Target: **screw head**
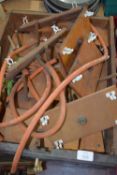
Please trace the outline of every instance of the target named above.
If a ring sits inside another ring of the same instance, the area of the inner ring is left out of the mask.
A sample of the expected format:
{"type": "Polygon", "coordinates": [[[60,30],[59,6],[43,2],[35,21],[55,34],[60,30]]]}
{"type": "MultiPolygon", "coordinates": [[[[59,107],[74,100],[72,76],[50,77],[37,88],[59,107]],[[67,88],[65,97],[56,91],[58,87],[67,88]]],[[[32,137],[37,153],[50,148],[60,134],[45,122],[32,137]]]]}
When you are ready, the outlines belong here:
{"type": "Polygon", "coordinates": [[[86,125],[87,123],[87,118],[84,116],[80,116],[78,119],[78,123],[81,125],[86,125]]]}
{"type": "Polygon", "coordinates": [[[98,142],[98,144],[96,144],[96,147],[99,148],[101,146],[98,142]]]}

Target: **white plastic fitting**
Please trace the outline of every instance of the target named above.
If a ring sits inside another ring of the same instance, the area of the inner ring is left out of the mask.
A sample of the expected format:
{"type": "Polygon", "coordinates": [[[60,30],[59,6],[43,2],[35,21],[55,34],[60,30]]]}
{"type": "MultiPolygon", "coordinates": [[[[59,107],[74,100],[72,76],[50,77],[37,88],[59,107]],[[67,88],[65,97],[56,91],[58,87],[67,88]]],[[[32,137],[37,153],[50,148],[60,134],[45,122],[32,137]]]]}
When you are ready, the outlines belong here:
{"type": "Polygon", "coordinates": [[[106,98],[109,98],[111,101],[116,100],[117,100],[116,92],[115,91],[111,91],[111,92],[106,93],[106,98]]]}
{"type": "Polygon", "coordinates": [[[97,39],[97,37],[95,33],[91,32],[90,32],[88,40],[88,43],[90,43],[97,39]]]}
{"type": "Polygon", "coordinates": [[[58,149],[62,149],[63,147],[64,142],[63,141],[61,138],[60,140],[56,140],[54,143],[54,144],[57,150],[58,149]]]}
{"type": "Polygon", "coordinates": [[[23,25],[30,23],[29,22],[27,16],[23,17],[22,22],[23,20],[23,25]]]}
{"type": "Polygon", "coordinates": [[[47,126],[49,122],[50,117],[47,115],[42,117],[41,116],[40,121],[42,126],[47,126]]]}
{"type": "Polygon", "coordinates": [[[59,26],[54,25],[50,27],[53,29],[54,33],[56,33],[62,30],[58,27],[59,26]]]}
{"type": "Polygon", "coordinates": [[[6,58],[6,59],[8,66],[11,66],[15,63],[11,57],[10,57],[6,58]]]}
{"type": "Polygon", "coordinates": [[[66,47],[63,49],[63,50],[62,54],[65,55],[71,55],[69,54],[73,53],[74,49],[66,47]]]}
{"type": "Polygon", "coordinates": [[[71,81],[73,82],[71,83],[75,83],[79,81],[83,78],[83,75],[81,74],[79,75],[71,81]]]}
{"type": "Polygon", "coordinates": [[[87,10],[84,15],[86,17],[90,17],[94,15],[94,12],[89,11],[87,10]]]}

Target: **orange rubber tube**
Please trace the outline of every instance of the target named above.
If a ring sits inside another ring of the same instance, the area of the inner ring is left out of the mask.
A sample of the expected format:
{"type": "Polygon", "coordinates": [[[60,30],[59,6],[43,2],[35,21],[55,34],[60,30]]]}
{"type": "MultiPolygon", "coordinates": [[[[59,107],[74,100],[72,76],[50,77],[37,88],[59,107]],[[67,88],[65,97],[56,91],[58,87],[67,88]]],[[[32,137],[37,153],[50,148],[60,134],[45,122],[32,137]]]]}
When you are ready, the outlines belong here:
{"type": "MultiPolygon", "coordinates": [[[[40,102],[42,101],[38,102],[34,105],[34,108],[31,108],[29,112],[29,110],[20,116],[20,118],[17,118],[16,120],[16,118],[9,121],[3,122],[0,123],[0,128],[3,128],[12,126],[20,123],[27,119],[29,116],[30,115],[31,115],[38,109],[38,105],[43,102],[40,102]]],[[[40,68],[36,70],[33,74],[31,74],[30,78],[31,80],[45,68],[41,67],[40,68]]],[[[43,95],[43,98],[46,99],[46,93],[50,94],[49,93],[50,89],[50,83],[49,85],[50,80],[49,79],[51,78],[47,77],[49,78],[48,81],[47,87],[43,95]]],[[[17,90],[19,90],[24,86],[21,86],[22,81],[20,80],[22,79],[18,80],[17,83],[13,86],[17,86],[16,88],[16,90],[19,85],[21,87],[17,90]]],[[[45,64],[51,63],[49,64],[53,64],[57,61],[54,59],[50,61],[45,64]]]]}
{"type": "MultiPolygon", "coordinates": [[[[35,78],[36,75],[37,77],[37,73],[38,74],[45,69],[44,68],[42,65],[40,68],[35,70],[30,76],[31,77],[29,77],[31,81],[34,77],[35,78]]],[[[56,63],[56,59],[53,59],[44,64],[47,65],[48,65],[48,63],[52,65],[56,63]]],[[[22,84],[18,87],[17,91],[19,91],[23,88],[23,84],[22,84]]]]}
{"type": "MultiPolygon", "coordinates": [[[[64,92],[63,91],[60,95],[60,116],[58,121],[57,122],[57,123],[53,128],[46,132],[42,133],[33,132],[32,135],[33,137],[38,138],[43,138],[53,134],[61,127],[64,121],[65,117],[66,108],[66,104],[64,92]]],[[[59,86],[61,82],[56,72],[53,68],[53,67],[49,65],[46,67],[48,67],[55,82],[56,86],[59,86]]],[[[15,108],[14,99],[13,101],[14,94],[12,94],[12,98],[11,105],[12,103],[11,107],[13,116],[17,117],[16,118],[21,116],[18,116],[16,111],[15,108]]],[[[21,125],[23,130],[26,130],[26,126],[22,123],[22,125],[21,125]]]]}
{"type": "Polygon", "coordinates": [[[107,60],[108,58],[108,51],[106,46],[105,43],[100,35],[97,31],[94,26],[91,25],[92,29],[97,35],[104,49],[104,55],[101,57],[93,61],[91,61],[88,63],[87,63],[81,67],[76,70],[63,81],[53,92],[48,98],[45,103],[41,106],[40,110],[36,113],[34,118],[33,118],[31,123],[28,127],[22,138],[20,143],[17,149],[16,153],[14,157],[12,166],[11,171],[11,173],[15,173],[17,169],[18,163],[20,159],[21,155],[26,144],[38,122],[40,118],[45,112],[46,110],[53,101],[65,88],[74,78],[84,72],[88,69],[107,60]]]}
{"type": "MultiPolygon", "coordinates": [[[[39,94],[37,93],[35,87],[34,88],[33,84],[31,80],[38,74],[38,69],[37,69],[32,73],[34,74],[30,74],[32,75],[28,78],[28,84],[29,90],[34,98],[38,101],[40,98],[39,94]]],[[[56,59],[53,59],[49,61],[45,64],[47,65],[48,63],[51,64],[51,65],[56,63],[56,59]]]]}
{"type": "MultiPolygon", "coordinates": [[[[31,108],[23,114],[19,116],[16,110],[14,100],[15,93],[17,90],[19,84],[20,86],[20,83],[16,84],[18,85],[13,87],[9,101],[10,103],[10,108],[13,115],[18,122],[19,122],[19,119],[23,118],[23,120],[25,116],[25,120],[32,116],[40,107],[44,102],[47,98],[50,92],[51,88],[51,81],[50,77],[46,71],[45,70],[46,80],[47,78],[47,83],[44,93],[38,102],[31,108]]],[[[22,128],[25,129],[26,129],[25,125],[22,126],[21,124],[22,128]]]]}
{"type": "Polygon", "coordinates": [[[28,82],[28,84],[29,90],[32,95],[36,100],[37,102],[40,98],[40,97],[35,88],[33,85],[33,84],[30,79],[29,77],[28,82]]]}
{"type": "MultiPolygon", "coordinates": [[[[47,75],[47,86],[42,97],[41,98],[34,106],[23,114],[18,118],[12,119],[12,120],[0,123],[0,128],[4,128],[6,127],[15,125],[22,122],[23,121],[29,118],[29,116],[30,118],[32,114],[35,113],[45,100],[49,94],[51,87],[51,80],[48,74],[47,75]]],[[[11,95],[12,97],[14,93],[15,95],[15,92],[19,85],[21,84],[22,80],[23,79],[19,79],[18,81],[14,86],[11,92],[10,99],[10,107],[12,108],[13,105],[11,104],[14,103],[14,100],[12,100],[11,95]]],[[[40,70],[42,70],[41,68],[40,70]]]]}
{"type": "MultiPolygon", "coordinates": [[[[50,136],[56,133],[61,127],[64,122],[65,118],[66,110],[66,102],[65,95],[64,91],[61,91],[60,96],[60,114],[59,118],[57,122],[54,126],[54,127],[47,131],[43,133],[35,133],[34,137],[40,139],[50,136]]],[[[55,82],[57,87],[59,86],[61,82],[59,77],[54,69],[51,65],[49,65],[47,66],[55,82]]]]}

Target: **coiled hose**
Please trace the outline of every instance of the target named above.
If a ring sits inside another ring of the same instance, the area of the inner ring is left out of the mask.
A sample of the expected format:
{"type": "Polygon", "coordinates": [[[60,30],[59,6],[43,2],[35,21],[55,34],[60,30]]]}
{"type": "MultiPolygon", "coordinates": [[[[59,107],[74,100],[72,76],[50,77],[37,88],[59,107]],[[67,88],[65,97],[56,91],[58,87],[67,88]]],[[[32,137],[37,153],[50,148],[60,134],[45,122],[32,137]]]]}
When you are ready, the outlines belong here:
{"type": "MultiPolygon", "coordinates": [[[[63,91],[60,95],[60,116],[58,121],[56,125],[55,123],[54,130],[53,128],[45,133],[43,134],[44,133],[39,134],[41,133],[36,133],[36,132],[32,134],[33,137],[38,138],[43,138],[47,136],[52,135],[52,132],[54,135],[55,131],[56,131],[60,128],[64,121],[66,108],[65,101],[65,96],[63,91]]],[[[16,90],[16,86],[14,91],[14,89],[13,89],[10,100],[10,106],[13,116],[15,116],[16,118],[18,117],[22,117],[17,115],[19,114],[17,114],[14,102],[14,95],[16,90]]],[[[56,86],[56,87],[61,84],[59,77],[54,69],[51,65],[47,65],[48,68],[51,73],[52,76],[55,82],[56,86]]],[[[23,131],[24,130],[26,129],[26,126],[22,124],[23,131]]],[[[30,118],[30,115],[29,116],[30,118]]]]}
{"type": "MultiPolygon", "coordinates": [[[[47,81],[48,83],[45,91],[42,98],[29,110],[27,111],[18,118],[13,119],[9,121],[3,122],[0,123],[0,128],[3,128],[15,125],[20,123],[24,121],[30,117],[28,116],[32,116],[38,109],[45,100],[49,94],[51,87],[51,83],[50,78],[47,73],[47,81]]],[[[21,80],[20,78],[14,86],[11,92],[11,94],[15,94],[14,93],[18,87],[19,86],[20,86],[22,82],[22,78],[21,80]]],[[[44,69],[45,68],[41,67],[35,71],[30,77],[30,79],[32,79],[44,69]]],[[[48,65],[48,63],[52,64],[55,63],[55,60],[51,60],[51,61],[47,63],[48,65]]],[[[10,95],[10,99],[12,99],[12,97],[11,97],[12,95],[10,95]]],[[[20,87],[19,89],[21,89],[20,87]]],[[[11,102],[10,104],[12,104],[11,102]]]]}

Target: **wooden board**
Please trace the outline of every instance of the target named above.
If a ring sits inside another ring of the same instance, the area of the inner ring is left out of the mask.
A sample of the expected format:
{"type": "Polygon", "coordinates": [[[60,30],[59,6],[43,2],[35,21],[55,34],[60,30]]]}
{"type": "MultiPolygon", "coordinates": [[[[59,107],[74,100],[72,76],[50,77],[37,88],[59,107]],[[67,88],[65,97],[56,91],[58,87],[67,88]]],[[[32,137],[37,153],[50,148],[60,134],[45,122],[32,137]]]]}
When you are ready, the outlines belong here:
{"type": "MultiPolygon", "coordinates": [[[[63,126],[60,131],[56,133],[57,134],[49,138],[48,138],[52,144],[54,140],[63,139],[64,141],[64,143],[68,143],[71,139],[71,141],[75,139],[84,137],[102,130],[106,129],[107,126],[109,128],[115,125],[116,114],[115,109],[116,111],[116,104],[117,102],[115,101],[112,102],[111,100],[107,99],[105,94],[113,89],[114,90],[116,91],[116,89],[113,85],[113,87],[110,87],[98,92],[83,98],[82,99],[77,101],[77,100],[67,105],[67,113],[66,120],[63,126]],[[82,126],[77,122],[80,116],[86,116],[87,120],[88,121],[86,125],[82,126]]],[[[57,119],[57,118],[59,115],[59,109],[56,108],[55,111],[49,111],[47,114],[52,118],[50,126],[51,128],[53,124],[54,124],[57,119]]]]}

